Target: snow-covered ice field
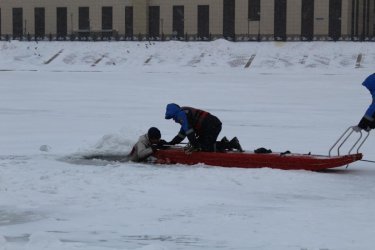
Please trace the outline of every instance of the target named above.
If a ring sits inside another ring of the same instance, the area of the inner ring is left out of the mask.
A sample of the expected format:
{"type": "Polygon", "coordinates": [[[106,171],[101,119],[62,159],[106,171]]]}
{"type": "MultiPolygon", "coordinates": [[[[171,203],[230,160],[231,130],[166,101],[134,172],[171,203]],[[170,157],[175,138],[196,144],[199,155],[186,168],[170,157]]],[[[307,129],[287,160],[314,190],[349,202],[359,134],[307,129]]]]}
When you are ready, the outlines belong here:
{"type": "MultiPolygon", "coordinates": [[[[157,126],[166,140],[170,140],[179,130],[178,125],[164,118],[165,104],[172,102],[204,109],[219,117],[223,123],[222,136],[238,136],[243,147],[248,150],[264,147],[277,151],[324,154],[348,126],[356,125],[371,101],[370,95],[360,83],[375,69],[374,43],[231,43],[220,40],[208,43],[165,42],[161,43],[135,42],[67,43],[0,42],[0,250],[43,250],[117,250],[122,249],[161,250],[205,250],[222,249],[245,250],[373,250],[375,243],[375,163],[361,162],[326,172],[288,171],[265,169],[231,169],[203,166],[164,166],[130,163],[71,160],[90,153],[127,153],[137,138],[151,126],[157,126]],[[253,53],[255,58],[249,67],[244,68],[253,53]],[[358,54],[364,55],[356,69],[358,54]],[[61,50],[54,60],[48,61],[61,50]]],[[[374,160],[375,139],[371,136],[362,149],[365,159],[374,160]]]]}

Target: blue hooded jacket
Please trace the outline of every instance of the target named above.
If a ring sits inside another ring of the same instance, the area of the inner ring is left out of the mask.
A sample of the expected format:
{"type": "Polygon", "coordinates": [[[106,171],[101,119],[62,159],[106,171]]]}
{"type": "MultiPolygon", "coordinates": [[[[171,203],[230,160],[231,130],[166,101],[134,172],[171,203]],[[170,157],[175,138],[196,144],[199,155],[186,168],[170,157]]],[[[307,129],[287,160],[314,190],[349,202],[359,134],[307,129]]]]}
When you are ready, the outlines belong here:
{"type": "Polygon", "coordinates": [[[373,119],[375,111],[375,74],[371,74],[373,75],[368,76],[362,84],[364,86],[369,90],[371,94],[373,99],[371,104],[367,110],[365,114],[365,117],[372,119],[373,119]]]}
{"type": "Polygon", "coordinates": [[[169,103],[166,108],[165,119],[172,119],[177,123],[181,124],[181,128],[180,133],[185,134],[191,129],[189,126],[189,125],[186,113],[182,110],[180,106],[174,103],[169,103]]]}

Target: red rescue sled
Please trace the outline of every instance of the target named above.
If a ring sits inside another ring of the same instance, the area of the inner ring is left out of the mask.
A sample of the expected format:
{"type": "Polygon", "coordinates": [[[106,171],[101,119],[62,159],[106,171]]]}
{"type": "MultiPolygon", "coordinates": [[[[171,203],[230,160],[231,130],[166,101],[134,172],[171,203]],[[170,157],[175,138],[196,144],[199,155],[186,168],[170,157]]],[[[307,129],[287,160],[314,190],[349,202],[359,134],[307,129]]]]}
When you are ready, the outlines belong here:
{"type": "Polygon", "coordinates": [[[168,164],[183,164],[192,165],[201,163],[212,166],[247,168],[261,168],[265,167],[270,168],[288,170],[307,170],[316,171],[344,166],[362,159],[362,154],[360,153],[338,156],[302,155],[304,154],[282,154],[278,153],[260,154],[249,152],[225,152],[221,153],[217,152],[195,152],[188,154],[184,152],[183,148],[172,148],[174,149],[159,150],[154,153],[154,155],[158,160],[160,162],[168,164]]]}
{"type": "Polygon", "coordinates": [[[362,159],[363,155],[359,151],[359,150],[370,135],[369,131],[365,131],[368,133],[364,138],[361,130],[359,133],[359,137],[346,155],[340,155],[340,149],[355,131],[353,125],[346,130],[330,149],[327,156],[323,155],[274,153],[269,153],[263,154],[251,152],[236,152],[232,151],[224,152],[195,152],[187,154],[182,147],[177,147],[164,150],[158,150],[153,154],[158,160],[158,162],[168,164],[183,164],[192,165],[202,163],[208,165],[226,167],[251,168],[261,168],[265,167],[270,168],[286,170],[306,170],[317,171],[344,166],[362,159]],[[333,149],[337,149],[337,155],[332,156],[331,153],[333,149]],[[356,153],[351,153],[357,146],[356,153]]]}

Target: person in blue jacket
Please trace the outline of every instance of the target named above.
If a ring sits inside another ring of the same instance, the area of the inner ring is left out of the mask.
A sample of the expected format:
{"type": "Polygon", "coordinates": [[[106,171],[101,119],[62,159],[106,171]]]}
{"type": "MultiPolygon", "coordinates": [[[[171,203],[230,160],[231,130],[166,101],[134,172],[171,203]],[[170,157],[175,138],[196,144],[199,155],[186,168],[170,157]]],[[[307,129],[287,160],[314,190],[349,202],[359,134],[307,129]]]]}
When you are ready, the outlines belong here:
{"type": "Polygon", "coordinates": [[[216,142],[219,134],[222,128],[222,122],[215,116],[206,111],[190,107],[181,107],[174,103],[169,103],[166,107],[165,119],[172,119],[181,125],[179,133],[167,144],[174,145],[180,143],[187,137],[191,147],[188,151],[208,151],[206,152],[221,151],[235,149],[242,152],[242,149],[237,138],[236,137],[229,141],[224,137],[221,142],[216,142]]]}
{"type": "Polygon", "coordinates": [[[361,131],[362,129],[368,132],[369,131],[375,128],[375,74],[371,74],[373,75],[368,76],[362,84],[364,86],[369,90],[372,96],[372,101],[371,105],[370,105],[362,118],[357,126],[353,127],[353,129],[357,132],[361,131]]]}

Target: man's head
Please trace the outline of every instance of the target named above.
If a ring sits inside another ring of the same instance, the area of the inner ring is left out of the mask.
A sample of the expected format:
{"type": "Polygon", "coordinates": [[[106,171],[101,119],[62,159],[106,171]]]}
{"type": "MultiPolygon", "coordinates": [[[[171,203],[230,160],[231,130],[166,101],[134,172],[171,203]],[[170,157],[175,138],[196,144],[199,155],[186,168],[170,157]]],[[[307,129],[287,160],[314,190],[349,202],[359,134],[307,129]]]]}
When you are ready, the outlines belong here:
{"type": "Polygon", "coordinates": [[[180,106],[174,103],[171,103],[166,106],[166,108],[165,119],[169,119],[176,118],[177,115],[181,110],[180,106]]]}
{"type": "Polygon", "coordinates": [[[161,138],[161,133],[159,129],[155,127],[152,127],[149,129],[147,134],[149,139],[152,144],[154,144],[158,143],[161,138]]]}

